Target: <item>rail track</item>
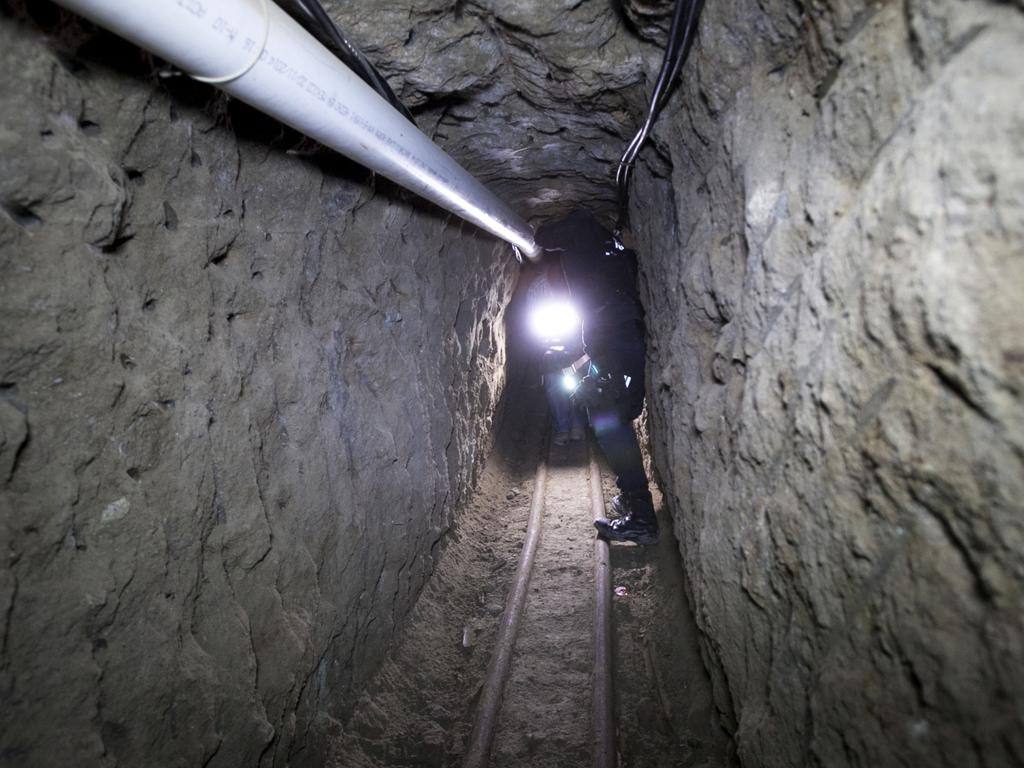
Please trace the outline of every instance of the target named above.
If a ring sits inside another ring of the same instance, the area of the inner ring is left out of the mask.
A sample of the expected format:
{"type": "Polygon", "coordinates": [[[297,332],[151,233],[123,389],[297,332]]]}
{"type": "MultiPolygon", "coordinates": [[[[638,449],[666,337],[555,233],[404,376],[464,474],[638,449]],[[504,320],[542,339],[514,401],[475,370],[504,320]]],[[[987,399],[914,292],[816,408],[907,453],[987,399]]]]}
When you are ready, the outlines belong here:
{"type": "Polygon", "coordinates": [[[697,630],[686,602],[683,565],[670,535],[655,547],[611,546],[596,540],[592,519],[604,513],[604,499],[615,491],[599,468],[596,449],[584,443],[548,445],[545,402],[524,395],[511,401],[516,409],[502,424],[473,498],[456,525],[399,641],[369,680],[331,743],[331,768],[591,768],[727,768],[732,762],[701,655],[697,630]]]}
{"type": "MultiPolygon", "coordinates": [[[[555,642],[591,642],[592,653],[589,734],[584,738],[578,726],[545,745],[548,749],[567,750],[566,758],[579,765],[581,739],[588,742],[593,768],[615,768],[617,759],[613,709],[611,571],[608,543],[594,537],[590,521],[605,515],[601,475],[592,444],[557,446],[547,443],[535,472],[530,511],[524,543],[508,595],[488,669],[480,693],[473,727],[462,768],[487,768],[523,758],[522,750],[514,748],[505,756],[491,752],[504,722],[509,721],[510,730],[522,736],[524,721],[530,718],[503,714],[506,686],[538,683],[536,675],[512,675],[517,646],[537,646],[536,640],[524,642],[520,637],[531,591],[534,567],[544,534],[545,511],[550,506],[570,518],[559,522],[562,530],[548,535],[565,535],[565,527],[577,529],[577,537],[593,540],[592,619],[589,637],[556,636],[555,642]],[[590,515],[579,515],[580,505],[572,503],[574,487],[585,500],[590,515]],[[548,478],[555,473],[562,488],[553,489],[548,478]],[[547,503],[549,494],[561,495],[552,506],[547,503]],[[580,462],[580,451],[586,451],[586,462],[580,462]],[[574,516],[579,526],[571,522],[574,516]]],[[[534,716],[552,718],[563,716],[557,709],[544,711],[542,694],[519,691],[518,699],[535,706],[534,716]]],[[[543,601],[543,595],[557,585],[543,584],[533,590],[534,601],[543,601]]],[[[526,630],[552,635],[551,619],[526,630]]],[[[578,700],[567,690],[560,703],[574,705],[579,720],[578,700]]],[[[537,668],[538,662],[526,656],[521,665],[528,670],[537,668]]],[[[550,687],[551,681],[540,681],[539,688],[550,687]]],[[[551,555],[557,560],[559,552],[557,546],[551,555]]]]}

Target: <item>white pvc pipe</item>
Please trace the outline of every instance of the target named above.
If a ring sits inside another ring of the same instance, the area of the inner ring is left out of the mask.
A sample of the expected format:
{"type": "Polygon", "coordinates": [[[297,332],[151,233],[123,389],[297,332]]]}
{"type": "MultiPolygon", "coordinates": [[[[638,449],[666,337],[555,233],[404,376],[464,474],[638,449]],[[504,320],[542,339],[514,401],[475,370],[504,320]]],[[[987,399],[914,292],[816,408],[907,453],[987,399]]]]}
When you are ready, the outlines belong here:
{"type": "Polygon", "coordinates": [[[197,79],[216,84],[230,94],[516,246],[532,260],[540,255],[529,225],[435,144],[270,0],[57,0],[60,4],[165,59],[197,79]]]}

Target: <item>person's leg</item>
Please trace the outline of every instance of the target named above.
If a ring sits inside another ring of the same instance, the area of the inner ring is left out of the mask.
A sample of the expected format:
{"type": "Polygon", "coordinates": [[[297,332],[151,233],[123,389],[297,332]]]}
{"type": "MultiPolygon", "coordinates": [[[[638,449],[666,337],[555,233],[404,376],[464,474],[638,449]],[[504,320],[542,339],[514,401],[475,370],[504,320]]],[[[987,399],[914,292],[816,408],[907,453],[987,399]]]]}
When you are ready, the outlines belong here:
{"type": "Polygon", "coordinates": [[[616,477],[616,481],[621,493],[612,500],[612,507],[619,519],[600,519],[594,522],[601,537],[617,541],[632,541],[643,544],[652,544],[658,541],[658,527],[641,453],[632,422],[624,417],[621,411],[612,408],[604,409],[591,409],[589,414],[592,426],[599,445],[616,477]]]}
{"type": "Polygon", "coordinates": [[[575,441],[582,440],[585,436],[586,418],[584,413],[581,408],[577,406],[570,401],[570,438],[575,441]]]}
{"type": "Polygon", "coordinates": [[[640,448],[631,422],[623,420],[616,411],[608,409],[591,409],[590,420],[599,445],[611,468],[616,474],[616,484],[623,493],[647,492],[647,480],[640,448]]]}
{"type": "Polygon", "coordinates": [[[557,444],[566,439],[571,428],[570,415],[570,404],[569,395],[562,384],[561,379],[557,374],[544,374],[544,384],[554,424],[555,439],[557,444]]]}

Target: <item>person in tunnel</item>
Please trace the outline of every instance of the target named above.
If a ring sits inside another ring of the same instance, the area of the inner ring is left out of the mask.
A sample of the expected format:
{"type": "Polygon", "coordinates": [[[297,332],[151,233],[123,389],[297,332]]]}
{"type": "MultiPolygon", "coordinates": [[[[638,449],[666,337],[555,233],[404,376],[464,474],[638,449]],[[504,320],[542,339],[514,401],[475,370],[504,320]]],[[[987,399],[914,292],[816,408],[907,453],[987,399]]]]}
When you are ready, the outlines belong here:
{"type": "Polygon", "coordinates": [[[536,232],[536,243],[544,249],[548,263],[547,278],[554,286],[564,285],[582,318],[583,345],[592,365],[573,393],[574,401],[585,407],[598,444],[615,474],[620,493],[611,500],[615,518],[594,521],[600,537],[610,540],[652,544],[658,541],[658,526],[639,445],[632,423],[640,414],[644,404],[645,334],[643,311],[636,288],[636,254],[626,249],[588,210],[580,209],[562,219],[544,223],[536,232]]]}
{"type": "Polygon", "coordinates": [[[554,425],[553,443],[560,446],[570,441],[581,441],[585,435],[584,417],[579,406],[571,400],[571,388],[567,387],[562,371],[583,355],[580,318],[570,303],[563,281],[557,280],[558,290],[543,270],[532,281],[527,292],[527,304],[532,307],[531,324],[534,335],[541,344],[537,363],[554,425]]]}

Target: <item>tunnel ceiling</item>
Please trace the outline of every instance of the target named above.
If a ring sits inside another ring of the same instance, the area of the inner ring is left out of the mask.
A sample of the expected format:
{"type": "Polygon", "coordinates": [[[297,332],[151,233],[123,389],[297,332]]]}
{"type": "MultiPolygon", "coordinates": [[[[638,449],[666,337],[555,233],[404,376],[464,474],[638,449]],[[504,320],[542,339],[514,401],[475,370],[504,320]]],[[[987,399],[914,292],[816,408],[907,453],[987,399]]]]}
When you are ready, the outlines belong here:
{"type": "Polygon", "coordinates": [[[501,0],[489,3],[403,0],[382,0],[368,13],[363,2],[335,2],[326,5],[334,18],[385,75],[398,95],[416,114],[421,127],[507,201],[527,215],[546,215],[572,201],[586,201],[596,207],[614,206],[614,166],[635,129],[647,96],[647,85],[660,63],[660,49],[642,38],[664,39],[656,24],[672,9],[668,1],[650,8],[591,2],[538,0],[501,0]]]}

